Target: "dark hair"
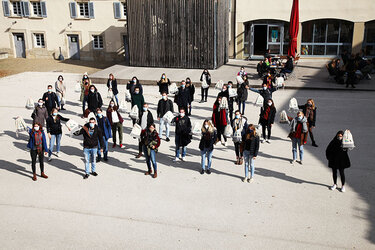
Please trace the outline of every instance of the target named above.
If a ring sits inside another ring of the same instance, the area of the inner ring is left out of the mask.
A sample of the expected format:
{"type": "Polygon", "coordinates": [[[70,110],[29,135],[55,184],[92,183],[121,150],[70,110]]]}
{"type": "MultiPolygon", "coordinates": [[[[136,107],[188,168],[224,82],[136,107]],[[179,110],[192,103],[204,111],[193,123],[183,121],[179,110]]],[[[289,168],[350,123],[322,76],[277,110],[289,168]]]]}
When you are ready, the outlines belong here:
{"type": "Polygon", "coordinates": [[[188,80],[191,84],[191,80],[190,77],[187,77],[186,79],[186,83],[188,80]]]}
{"type": "Polygon", "coordinates": [[[144,102],[143,106],[148,105],[148,103],[144,102]]]}
{"type": "Polygon", "coordinates": [[[166,91],[164,91],[160,94],[163,95],[164,94],[168,95],[166,91]]]}
{"type": "Polygon", "coordinates": [[[33,127],[32,125],[33,128],[32,129],[34,132],[34,126],[37,125],[38,125],[40,129],[39,129],[40,131],[43,127],[42,124],[41,124],[38,122],[33,122],[33,127]]]}
{"type": "Polygon", "coordinates": [[[341,130],[336,133],[336,138],[339,134],[343,135],[344,133],[345,132],[341,130]]]}
{"type": "Polygon", "coordinates": [[[96,111],[97,113],[98,111],[102,112],[102,109],[101,108],[97,108],[96,111]]]}
{"type": "Polygon", "coordinates": [[[232,81],[228,81],[228,84],[233,84],[233,82],[232,81]]]}
{"type": "Polygon", "coordinates": [[[51,87],[52,89],[52,85],[48,85],[47,89],[48,88],[51,87]]]}
{"type": "Polygon", "coordinates": [[[148,128],[152,126],[152,127],[156,128],[155,124],[153,123],[149,125],[148,128]]]}
{"type": "Polygon", "coordinates": [[[41,97],[39,100],[38,98],[38,102],[41,101],[45,102],[44,101],[41,97]]]}
{"type": "Polygon", "coordinates": [[[59,79],[61,77],[63,81],[64,79],[62,75],[59,75],[57,79],[59,79]]]}
{"type": "Polygon", "coordinates": [[[271,108],[272,108],[276,107],[274,106],[274,102],[273,99],[268,99],[265,103],[264,101],[264,106],[268,105],[268,101],[272,101],[272,103],[271,108]],[[267,105],[266,103],[267,101],[267,105]]]}
{"type": "Polygon", "coordinates": [[[186,108],[181,107],[180,106],[179,111],[184,110],[182,111],[186,112],[185,109],[186,108]]]}
{"type": "Polygon", "coordinates": [[[233,113],[237,113],[237,112],[241,114],[240,110],[237,110],[233,113]]]}
{"type": "Polygon", "coordinates": [[[93,117],[92,117],[88,120],[90,121],[95,120],[93,121],[97,120],[93,117]]]}

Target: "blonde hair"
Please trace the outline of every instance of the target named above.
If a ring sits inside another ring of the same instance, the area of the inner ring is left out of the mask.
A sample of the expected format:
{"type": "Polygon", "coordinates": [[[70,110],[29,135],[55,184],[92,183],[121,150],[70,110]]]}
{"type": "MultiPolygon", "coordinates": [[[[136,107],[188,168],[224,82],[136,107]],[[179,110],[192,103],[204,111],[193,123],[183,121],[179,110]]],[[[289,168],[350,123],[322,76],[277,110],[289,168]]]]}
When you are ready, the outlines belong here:
{"type": "Polygon", "coordinates": [[[204,133],[208,131],[209,133],[213,133],[214,132],[214,128],[210,120],[205,120],[203,123],[201,130],[203,134],[204,133]],[[208,129],[204,128],[206,127],[204,126],[206,122],[208,123],[209,127],[208,129]]]}
{"type": "Polygon", "coordinates": [[[310,102],[312,103],[312,109],[315,109],[315,103],[313,99],[309,99],[308,98],[307,103],[310,102]]]}
{"type": "Polygon", "coordinates": [[[301,114],[303,117],[304,115],[305,114],[301,111],[300,110],[297,114],[297,116],[301,114]]]}

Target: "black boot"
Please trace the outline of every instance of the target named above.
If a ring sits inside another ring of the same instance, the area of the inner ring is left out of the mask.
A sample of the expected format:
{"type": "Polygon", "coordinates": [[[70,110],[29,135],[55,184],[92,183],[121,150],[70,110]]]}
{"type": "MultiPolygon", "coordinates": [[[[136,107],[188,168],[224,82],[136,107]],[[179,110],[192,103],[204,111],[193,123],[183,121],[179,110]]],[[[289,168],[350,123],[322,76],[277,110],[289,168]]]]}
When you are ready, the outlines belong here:
{"type": "Polygon", "coordinates": [[[108,153],[104,153],[104,161],[107,162],[108,160],[108,153]]]}
{"type": "Polygon", "coordinates": [[[64,107],[64,105],[61,105],[61,110],[66,110],[64,107]]]}
{"type": "Polygon", "coordinates": [[[98,155],[97,158],[96,162],[100,162],[101,160],[101,155],[98,155]]]}

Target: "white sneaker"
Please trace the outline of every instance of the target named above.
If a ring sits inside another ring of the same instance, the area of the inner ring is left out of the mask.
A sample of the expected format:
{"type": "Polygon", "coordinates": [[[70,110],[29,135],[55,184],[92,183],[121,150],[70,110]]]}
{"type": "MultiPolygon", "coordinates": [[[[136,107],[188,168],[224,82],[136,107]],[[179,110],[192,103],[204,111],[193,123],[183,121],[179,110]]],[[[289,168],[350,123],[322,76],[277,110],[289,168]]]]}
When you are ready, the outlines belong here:
{"type": "Polygon", "coordinates": [[[249,180],[248,178],[248,182],[251,183],[255,180],[254,179],[252,176],[249,180]]]}
{"type": "Polygon", "coordinates": [[[186,157],[184,157],[186,156],[182,157],[182,161],[186,162],[184,161],[186,161],[186,157]]]}
{"type": "Polygon", "coordinates": [[[345,186],[342,186],[341,191],[342,192],[344,193],[346,190],[345,191],[345,186]]]}
{"type": "Polygon", "coordinates": [[[270,140],[268,139],[265,141],[270,144],[270,140]]]}
{"type": "Polygon", "coordinates": [[[50,155],[48,158],[48,162],[49,162],[53,159],[52,158],[50,155]]]}
{"type": "Polygon", "coordinates": [[[179,160],[179,158],[177,157],[175,157],[174,162],[178,162],[179,160]]]}
{"type": "Polygon", "coordinates": [[[55,155],[57,157],[59,157],[59,152],[56,152],[55,155]]]}
{"type": "Polygon", "coordinates": [[[248,179],[248,177],[245,177],[241,180],[244,182],[246,182],[248,179]]]}
{"type": "Polygon", "coordinates": [[[297,161],[295,159],[289,162],[291,163],[292,164],[293,164],[297,161]]]}
{"type": "Polygon", "coordinates": [[[334,185],[330,187],[330,190],[335,190],[337,187],[335,183],[334,185]]]}
{"type": "Polygon", "coordinates": [[[225,142],[222,142],[222,144],[223,146],[227,146],[227,142],[223,141],[225,142]]]}
{"type": "Polygon", "coordinates": [[[264,143],[264,139],[262,137],[260,141],[262,142],[260,143],[264,143]]]}

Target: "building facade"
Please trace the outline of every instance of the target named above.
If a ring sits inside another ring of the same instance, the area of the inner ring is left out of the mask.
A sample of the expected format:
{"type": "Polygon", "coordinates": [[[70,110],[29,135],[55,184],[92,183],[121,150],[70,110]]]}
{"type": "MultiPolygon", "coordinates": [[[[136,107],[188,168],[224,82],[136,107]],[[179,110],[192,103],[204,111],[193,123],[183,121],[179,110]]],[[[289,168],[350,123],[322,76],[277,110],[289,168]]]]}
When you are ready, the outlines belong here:
{"type": "Polygon", "coordinates": [[[0,52],[4,53],[8,53],[9,57],[40,58],[58,58],[60,54],[60,50],[65,59],[69,58],[74,59],[91,60],[124,61],[127,57],[127,44],[126,21],[127,13],[126,2],[117,0],[112,1],[98,0],[83,1],[81,0],[27,0],[23,1],[15,0],[2,0],[2,14],[0,18],[0,29],[4,31],[0,37],[0,52]]]}

